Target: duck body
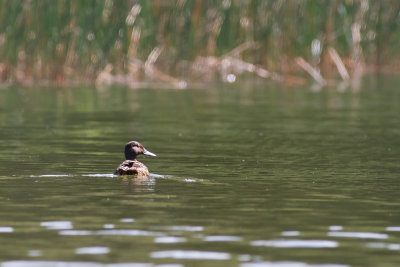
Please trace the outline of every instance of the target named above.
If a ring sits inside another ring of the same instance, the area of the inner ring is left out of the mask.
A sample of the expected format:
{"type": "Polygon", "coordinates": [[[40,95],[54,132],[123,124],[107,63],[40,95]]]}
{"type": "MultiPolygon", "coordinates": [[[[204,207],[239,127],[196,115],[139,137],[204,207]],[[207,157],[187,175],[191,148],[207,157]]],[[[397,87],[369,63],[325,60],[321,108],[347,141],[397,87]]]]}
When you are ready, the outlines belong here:
{"type": "Polygon", "coordinates": [[[126,160],[119,165],[114,174],[117,175],[134,175],[145,176],[149,176],[149,172],[146,166],[142,163],[135,159],[136,160],[126,160]]]}
{"type": "Polygon", "coordinates": [[[117,168],[114,173],[114,175],[132,175],[145,176],[149,176],[149,172],[146,166],[142,163],[137,160],[136,157],[141,154],[149,156],[156,157],[154,153],[147,151],[139,142],[135,141],[131,141],[126,144],[125,149],[125,160],[117,168]]]}

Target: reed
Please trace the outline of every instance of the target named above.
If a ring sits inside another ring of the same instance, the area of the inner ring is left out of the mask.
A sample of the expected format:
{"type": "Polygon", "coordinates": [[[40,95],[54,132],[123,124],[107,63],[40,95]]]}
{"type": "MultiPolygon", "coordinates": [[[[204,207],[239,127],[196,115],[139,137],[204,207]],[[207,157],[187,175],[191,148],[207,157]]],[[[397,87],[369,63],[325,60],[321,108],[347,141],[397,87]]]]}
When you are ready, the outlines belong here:
{"type": "Polygon", "coordinates": [[[228,75],[239,77],[242,72],[250,72],[264,79],[286,80],[290,77],[307,75],[302,67],[307,66],[309,71],[319,73],[326,79],[347,79],[371,69],[376,70],[384,69],[395,70],[400,58],[398,49],[400,42],[400,2],[396,0],[334,0],[330,1],[298,0],[279,0],[273,1],[251,0],[224,0],[220,1],[202,0],[84,0],[2,0],[0,4],[0,81],[4,83],[18,83],[29,84],[41,82],[64,84],[77,83],[121,83],[141,85],[153,82],[167,82],[182,88],[193,82],[201,83],[219,80],[231,82],[238,79],[227,79],[228,75]]]}

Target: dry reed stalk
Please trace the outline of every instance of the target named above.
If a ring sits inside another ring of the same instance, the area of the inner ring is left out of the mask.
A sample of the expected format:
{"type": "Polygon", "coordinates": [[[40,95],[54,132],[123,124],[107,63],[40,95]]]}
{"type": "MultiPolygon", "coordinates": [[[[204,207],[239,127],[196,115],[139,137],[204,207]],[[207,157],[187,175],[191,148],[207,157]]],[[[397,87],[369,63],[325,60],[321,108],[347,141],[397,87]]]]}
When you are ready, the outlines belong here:
{"type": "Polygon", "coordinates": [[[329,47],[328,50],[328,52],[332,60],[335,64],[337,68],[340,75],[344,81],[346,81],[350,79],[350,77],[346,68],[343,62],[335,49],[331,47],[329,47]]]}
{"type": "Polygon", "coordinates": [[[314,68],[307,62],[302,58],[301,57],[297,57],[295,60],[297,64],[313,77],[314,79],[319,85],[324,86],[327,84],[325,80],[318,71],[314,68]]]}
{"type": "Polygon", "coordinates": [[[154,64],[162,52],[163,48],[159,46],[155,48],[154,48],[150,54],[149,55],[144,65],[145,74],[149,76],[151,78],[157,80],[161,80],[161,81],[170,83],[176,87],[179,88],[186,88],[187,84],[185,81],[178,79],[167,74],[157,69],[154,65],[154,64]]]}

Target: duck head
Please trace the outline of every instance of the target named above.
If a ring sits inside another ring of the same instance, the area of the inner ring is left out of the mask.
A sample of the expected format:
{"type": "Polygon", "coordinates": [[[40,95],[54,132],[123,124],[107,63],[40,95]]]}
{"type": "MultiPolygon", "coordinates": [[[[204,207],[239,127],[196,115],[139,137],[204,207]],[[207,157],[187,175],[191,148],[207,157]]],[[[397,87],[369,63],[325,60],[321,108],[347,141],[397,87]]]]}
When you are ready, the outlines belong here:
{"type": "Polygon", "coordinates": [[[146,150],[139,142],[135,141],[131,141],[127,143],[125,147],[125,156],[126,160],[132,160],[136,159],[137,156],[141,154],[149,156],[156,157],[156,155],[155,154],[151,152],[146,150]]]}

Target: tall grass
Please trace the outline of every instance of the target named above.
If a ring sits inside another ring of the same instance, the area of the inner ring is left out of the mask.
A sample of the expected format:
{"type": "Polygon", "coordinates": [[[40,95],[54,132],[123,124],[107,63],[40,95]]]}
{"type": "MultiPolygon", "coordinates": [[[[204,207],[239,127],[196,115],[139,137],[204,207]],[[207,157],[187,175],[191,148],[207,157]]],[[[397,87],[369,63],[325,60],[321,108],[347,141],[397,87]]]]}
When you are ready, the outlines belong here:
{"type": "Polygon", "coordinates": [[[0,4],[0,81],[28,83],[43,82],[94,82],[101,73],[129,75],[131,82],[157,78],[157,72],[150,75],[143,66],[148,61],[164,74],[188,81],[195,79],[201,80],[204,76],[196,75],[194,65],[201,58],[219,60],[236,48],[247,43],[255,44],[233,55],[243,61],[283,75],[301,71],[293,59],[301,57],[325,76],[335,75],[336,71],[327,51],[329,47],[334,49],[351,73],[360,65],[370,68],[397,67],[400,57],[400,1],[396,0],[278,0],[274,1],[252,0],[223,0],[219,1],[205,0],[84,0],[2,0],[0,4]],[[159,47],[158,54],[152,59],[148,58],[159,47]]]}

